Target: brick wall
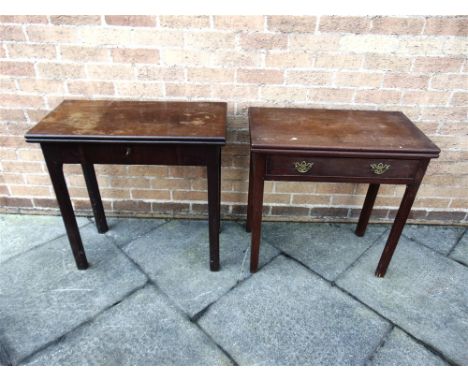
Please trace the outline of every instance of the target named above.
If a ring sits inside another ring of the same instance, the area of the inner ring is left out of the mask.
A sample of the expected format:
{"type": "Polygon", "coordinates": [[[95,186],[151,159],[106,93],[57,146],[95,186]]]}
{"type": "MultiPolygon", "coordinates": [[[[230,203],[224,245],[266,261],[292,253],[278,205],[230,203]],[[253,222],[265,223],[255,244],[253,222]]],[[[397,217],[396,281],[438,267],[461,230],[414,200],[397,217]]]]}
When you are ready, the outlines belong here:
{"type": "MultiPolygon", "coordinates": [[[[54,195],[38,146],[24,143],[23,133],[65,98],[168,100],[224,100],[228,102],[228,144],[223,151],[222,192],[223,214],[241,218],[245,212],[248,183],[248,135],[246,113],[249,105],[306,106],[332,108],[402,110],[442,149],[440,159],[432,161],[416,201],[412,218],[419,221],[467,222],[468,196],[467,51],[468,17],[431,17],[231,16],[0,16],[0,212],[57,213],[54,195]]],[[[95,166],[107,214],[142,215],[200,216],[206,214],[206,172],[200,168],[149,166],[95,166]]],[[[348,184],[267,182],[265,186],[265,218],[313,220],[319,218],[356,220],[367,186],[348,184]]],[[[389,185],[381,188],[373,218],[385,220],[393,217],[404,187],[389,185]]],[[[71,194],[78,213],[88,213],[90,208],[83,179],[78,166],[65,166],[71,194]]]]}

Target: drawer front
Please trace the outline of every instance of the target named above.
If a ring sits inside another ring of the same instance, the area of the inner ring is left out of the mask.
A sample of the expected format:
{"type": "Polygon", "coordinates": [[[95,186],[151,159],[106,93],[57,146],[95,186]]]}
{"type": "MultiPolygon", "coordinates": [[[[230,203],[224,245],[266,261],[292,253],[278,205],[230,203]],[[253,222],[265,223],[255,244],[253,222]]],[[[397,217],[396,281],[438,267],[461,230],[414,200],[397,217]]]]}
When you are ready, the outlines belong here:
{"type": "Polygon", "coordinates": [[[331,178],[330,182],[335,178],[378,179],[397,179],[406,180],[414,178],[419,164],[419,160],[413,160],[358,158],[336,158],[299,156],[295,157],[280,155],[272,155],[267,158],[266,169],[266,174],[273,176],[284,176],[302,178],[331,178]]]}
{"type": "Polygon", "coordinates": [[[80,143],[60,146],[58,148],[64,163],[80,163],[84,158],[91,163],[98,164],[134,164],[177,165],[206,165],[210,153],[218,148],[214,146],[198,145],[166,144],[158,144],[94,143],[84,144],[80,143]]]}

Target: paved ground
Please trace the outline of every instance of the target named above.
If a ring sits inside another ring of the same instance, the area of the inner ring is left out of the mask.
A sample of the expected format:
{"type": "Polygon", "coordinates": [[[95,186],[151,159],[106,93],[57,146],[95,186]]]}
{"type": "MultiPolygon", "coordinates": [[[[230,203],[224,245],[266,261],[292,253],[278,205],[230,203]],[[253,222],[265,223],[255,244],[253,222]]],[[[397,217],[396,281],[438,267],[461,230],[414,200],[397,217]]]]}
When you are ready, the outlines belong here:
{"type": "Polygon", "coordinates": [[[248,271],[249,237],[242,225],[235,222],[223,222],[221,237],[221,271],[213,273],[208,271],[208,231],[206,221],[128,219],[109,219],[110,231],[104,235],[98,235],[91,219],[79,218],[83,240],[91,266],[86,272],[76,270],[60,217],[0,215],[0,364],[67,365],[116,365],[127,364],[150,365],[296,365],[468,365],[468,234],[464,227],[407,226],[386,277],[382,280],[372,275],[388,233],[388,226],[371,225],[363,238],[356,237],[350,224],[265,223],[261,255],[261,269],[253,276],[248,271]]]}

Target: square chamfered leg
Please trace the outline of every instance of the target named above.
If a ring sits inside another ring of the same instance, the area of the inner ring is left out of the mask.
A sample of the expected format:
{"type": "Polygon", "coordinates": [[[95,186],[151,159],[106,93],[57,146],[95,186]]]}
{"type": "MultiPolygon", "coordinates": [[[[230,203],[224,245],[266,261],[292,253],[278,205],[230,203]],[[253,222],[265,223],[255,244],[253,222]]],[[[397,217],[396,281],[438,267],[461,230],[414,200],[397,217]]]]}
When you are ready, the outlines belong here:
{"type": "Polygon", "coordinates": [[[88,268],[88,264],[82,242],[72,205],[66,183],[63,171],[63,164],[60,159],[57,148],[46,145],[41,145],[46,163],[59,207],[64,223],[77,268],[83,270],[88,268]]]}
{"type": "Polygon", "coordinates": [[[380,184],[370,184],[368,189],[362,210],[360,216],[357,226],[355,231],[356,235],[361,237],[364,236],[373,207],[379,190],[380,184]]]}
{"type": "Polygon", "coordinates": [[[220,213],[220,192],[221,188],[220,183],[221,179],[220,177],[221,173],[220,170],[221,166],[220,151],[220,147],[214,147],[209,149],[207,161],[208,194],[209,242],[210,240],[210,271],[218,271],[220,267],[219,252],[220,213]]]}
{"type": "Polygon", "coordinates": [[[411,211],[411,208],[416,196],[420,183],[407,185],[403,198],[393,224],[388,238],[375,273],[376,277],[384,277],[399,240],[407,219],[411,211]]]}
{"type": "Polygon", "coordinates": [[[246,225],[246,232],[251,232],[251,227],[252,207],[252,197],[253,193],[252,189],[253,185],[253,169],[252,165],[253,163],[252,158],[252,154],[250,154],[249,163],[249,175],[248,196],[247,214],[246,225]]]}
{"type": "Polygon", "coordinates": [[[251,166],[252,172],[251,181],[252,185],[251,190],[251,196],[249,196],[250,204],[250,209],[249,207],[250,214],[249,218],[251,233],[251,251],[250,270],[252,273],[257,272],[259,260],[259,254],[261,239],[261,227],[263,207],[264,178],[265,172],[265,158],[263,154],[252,153],[251,160],[252,162],[251,166]]]}
{"type": "Polygon", "coordinates": [[[98,232],[100,233],[104,233],[108,231],[108,227],[105,214],[97,181],[93,164],[84,161],[81,165],[91,204],[98,232]]]}

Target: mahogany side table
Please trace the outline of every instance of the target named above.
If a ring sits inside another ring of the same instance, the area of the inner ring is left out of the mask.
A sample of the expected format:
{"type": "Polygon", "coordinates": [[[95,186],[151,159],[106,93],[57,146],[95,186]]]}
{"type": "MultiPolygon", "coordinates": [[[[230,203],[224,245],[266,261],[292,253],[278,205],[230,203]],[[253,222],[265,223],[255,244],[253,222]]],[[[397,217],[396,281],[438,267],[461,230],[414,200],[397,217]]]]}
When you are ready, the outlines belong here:
{"type": "Polygon", "coordinates": [[[428,138],[401,112],[334,110],[289,108],[256,108],[249,108],[250,148],[250,162],[249,189],[246,230],[252,233],[250,270],[254,273],[258,269],[264,184],[264,180],[370,183],[355,233],[359,236],[364,235],[379,188],[380,184],[406,184],[406,190],[375,273],[379,277],[384,277],[430,160],[439,156],[440,149],[428,138]]]}
{"type": "Polygon", "coordinates": [[[81,164],[97,227],[98,233],[105,233],[108,228],[93,164],[156,165],[194,165],[207,167],[210,256],[210,268],[213,272],[219,269],[220,186],[221,162],[220,158],[221,148],[225,143],[226,116],[227,104],[220,102],[142,102],[126,101],[66,100],[24,135],[27,142],[40,142],[73,253],[78,269],[86,269],[88,264],[72,206],[63,171],[63,164],[70,163],[81,164]]]}

